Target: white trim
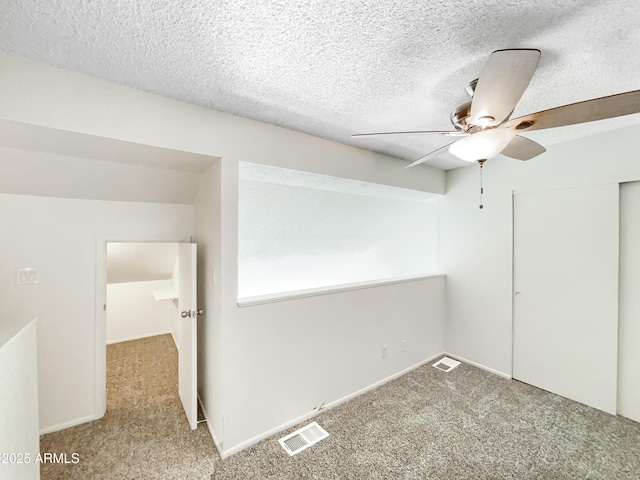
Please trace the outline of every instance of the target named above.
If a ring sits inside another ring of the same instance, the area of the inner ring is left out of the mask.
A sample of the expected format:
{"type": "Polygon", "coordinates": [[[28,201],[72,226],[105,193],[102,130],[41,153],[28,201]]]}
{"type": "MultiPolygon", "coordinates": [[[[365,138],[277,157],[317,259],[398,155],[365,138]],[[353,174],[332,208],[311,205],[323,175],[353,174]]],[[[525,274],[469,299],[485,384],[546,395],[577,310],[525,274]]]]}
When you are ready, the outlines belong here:
{"type": "Polygon", "coordinates": [[[208,430],[213,440],[214,444],[221,459],[223,460],[229,455],[224,455],[223,450],[223,444],[219,440],[216,435],[213,429],[209,420],[208,415],[203,403],[199,394],[197,396],[197,400],[200,406],[204,416],[208,430]]]}
{"type": "Polygon", "coordinates": [[[468,364],[496,375],[502,377],[506,379],[512,380],[512,375],[494,369],[486,366],[482,364],[468,360],[458,355],[447,353],[444,354],[447,355],[463,363],[468,364]]]}
{"type": "Polygon", "coordinates": [[[219,450],[221,458],[224,459],[261,441],[309,419],[321,412],[335,407],[365,393],[406,374],[424,365],[445,354],[443,351],[418,363],[392,375],[359,390],[325,405],[323,409],[319,411],[312,411],[298,417],[278,426],[268,430],[256,436],[238,444],[227,450],[219,450]]]}
{"type": "Polygon", "coordinates": [[[162,242],[173,243],[190,242],[190,239],[178,239],[174,236],[170,236],[159,234],[119,234],[115,235],[96,235],[95,293],[95,317],[94,350],[95,354],[94,373],[94,420],[103,417],[106,412],[106,314],[102,306],[106,305],[107,267],[106,263],[107,251],[107,243],[112,242],[145,243],[158,243],[162,242]]]}
{"type": "Polygon", "coordinates": [[[425,275],[402,277],[384,280],[377,280],[347,284],[337,285],[285,292],[249,297],[244,297],[238,298],[237,305],[243,307],[284,301],[301,298],[331,294],[360,289],[371,288],[436,278],[445,277],[444,273],[434,273],[425,275]]]}
{"type": "MultiPolygon", "coordinates": [[[[171,331],[167,330],[168,331],[163,331],[154,333],[150,333],[119,339],[108,341],[105,343],[108,345],[130,341],[157,336],[169,334],[173,336],[171,331]]],[[[174,341],[175,343],[175,338],[174,341]]]]}
{"type": "Polygon", "coordinates": [[[96,420],[99,418],[94,415],[91,415],[83,417],[77,419],[59,424],[44,428],[40,430],[40,435],[51,433],[62,430],[82,424],[92,421],[96,420]]]}
{"type": "MultiPolygon", "coordinates": [[[[473,366],[512,381],[511,375],[499,371],[478,363],[467,360],[462,357],[443,351],[424,360],[414,365],[348,395],[327,404],[321,411],[327,410],[335,407],[365,393],[406,374],[442,356],[449,356],[459,361],[473,366]]],[[[209,430],[213,438],[221,458],[224,459],[249,447],[265,439],[277,434],[298,424],[304,422],[317,415],[320,411],[312,411],[298,417],[238,444],[228,450],[224,450],[222,443],[217,442],[215,436],[211,428],[209,430]]]]}

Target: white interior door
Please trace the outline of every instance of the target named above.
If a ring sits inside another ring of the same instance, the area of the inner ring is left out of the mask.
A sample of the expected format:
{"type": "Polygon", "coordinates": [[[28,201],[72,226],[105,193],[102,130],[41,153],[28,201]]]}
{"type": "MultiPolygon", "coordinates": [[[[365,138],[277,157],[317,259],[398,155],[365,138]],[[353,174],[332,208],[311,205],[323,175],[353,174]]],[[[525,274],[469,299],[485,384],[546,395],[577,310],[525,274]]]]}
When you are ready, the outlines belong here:
{"type": "Polygon", "coordinates": [[[192,430],[197,428],[197,333],[196,329],[197,321],[197,301],[196,258],[197,252],[195,244],[185,243],[179,243],[178,270],[178,309],[180,313],[178,332],[179,380],[179,395],[192,430]]]}
{"type": "Polygon", "coordinates": [[[618,322],[618,265],[619,203],[618,184],[514,195],[514,271],[513,378],[611,413],[616,414],[618,322]]]}
{"type": "Polygon", "coordinates": [[[633,182],[620,185],[620,299],[618,397],[618,414],[636,421],[640,423],[640,247],[640,182],[633,182]]]}

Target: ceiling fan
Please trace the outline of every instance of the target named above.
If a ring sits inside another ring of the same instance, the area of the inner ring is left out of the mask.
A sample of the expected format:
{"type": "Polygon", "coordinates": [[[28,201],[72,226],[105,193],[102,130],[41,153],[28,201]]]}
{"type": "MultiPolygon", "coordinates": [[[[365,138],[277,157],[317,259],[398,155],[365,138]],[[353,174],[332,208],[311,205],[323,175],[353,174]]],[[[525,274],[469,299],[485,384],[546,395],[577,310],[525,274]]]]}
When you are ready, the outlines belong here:
{"type": "Polygon", "coordinates": [[[361,137],[379,135],[424,134],[437,133],[442,135],[463,137],[421,157],[406,167],[411,167],[425,162],[446,151],[463,160],[483,164],[486,160],[500,154],[519,160],[529,160],[545,152],[545,147],[519,134],[525,132],[588,122],[632,114],[640,112],[640,90],[602,97],[566,105],[511,119],[515,107],[529,84],[537,66],[541,53],[539,49],[505,49],[493,51],[479,78],[471,82],[466,89],[472,100],[456,108],[451,115],[451,121],[455,129],[450,131],[420,131],[386,132],[355,134],[351,137],[361,137]]]}

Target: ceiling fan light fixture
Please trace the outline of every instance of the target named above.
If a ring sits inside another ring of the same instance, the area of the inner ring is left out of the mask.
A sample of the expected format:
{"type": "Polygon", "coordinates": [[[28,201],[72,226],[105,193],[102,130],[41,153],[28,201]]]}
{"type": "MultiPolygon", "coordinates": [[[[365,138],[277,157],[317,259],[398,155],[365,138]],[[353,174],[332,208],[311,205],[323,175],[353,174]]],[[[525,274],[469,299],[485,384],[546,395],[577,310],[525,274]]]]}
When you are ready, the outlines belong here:
{"type": "Polygon", "coordinates": [[[480,160],[486,160],[495,156],[501,152],[511,141],[516,136],[515,131],[504,128],[493,129],[481,131],[459,140],[449,146],[449,152],[453,155],[467,162],[474,162],[480,160]]]}
{"type": "Polygon", "coordinates": [[[495,117],[489,115],[478,117],[477,124],[478,125],[482,127],[486,127],[490,125],[491,123],[495,121],[495,117]]]}

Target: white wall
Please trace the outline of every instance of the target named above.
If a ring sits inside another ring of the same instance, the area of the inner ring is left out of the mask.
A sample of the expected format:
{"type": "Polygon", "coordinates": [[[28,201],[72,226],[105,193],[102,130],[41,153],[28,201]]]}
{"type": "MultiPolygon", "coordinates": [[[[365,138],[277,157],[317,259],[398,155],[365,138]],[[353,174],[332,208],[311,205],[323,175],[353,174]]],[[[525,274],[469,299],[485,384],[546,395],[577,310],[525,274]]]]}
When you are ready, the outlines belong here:
{"type": "Polygon", "coordinates": [[[245,164],[241,165],[239,195],[239,297],[243,298],[315,288],[437,273],[437,195],[338,179],[332,184],[328,176],[261,167],[262,180],[252,180],[242,177],[245,164]],[[291,182],[283,185],[279,180],[280,175],[287,175],[291,182]]]}
{"type": "Polygon", "coordinates": [[[356,148],[170,99],[18,57],[0,54],[0,64],[3,74],[0,78],[0,118],[13,121],[113,138],[138,143],[228,158],[232,160],[265,163],[293,169],[303,169],[314,172],[441,194],[444,193],[444,172],[424,166],[405,170],[406,162],[384,155],[356,148]],[[310,156],[323,161],[307,161],[310,156]]]}
{"type": "Polygon", "coordinates": [[[0,391],[0,454],[15,454],[21,457],[4,459],[0,465],[0,478],[16,480],[34,480],[39,478],[39,463],[34,462],[39,452],[38,395],[37,348],[36,320],[32,320],[10,339],[6,343],[0,342],[0,383],[2,387],[0,391]]]}
{"type": "Polygon", "coordinates": [[[187,240],[191,234],[194,207],[182,205],[152,204],[52,198],[0,194],[0,221],[5,233],[0,236],[0,289],[3,293],[3,308],[12,313],[39,318],[38,352],[39,372],[40,431],[51,431],[95,418],[96,264],[96,245],[98,236],[105,235],[150,237],[163,236],[187,240]],[[32,267],[38,269],[40,280],[39,285],[21,286],[15,285],[15,268],[32,267]]]}
{"type": "Polygon", "coordinates": [[[433,357],[443,351],[444,325],[444,276],[422,280],[240,308],[230,302],[224,302],[225,363],[229,368],[225,384],[225,452],[232,453],[313,413],[313,408],[325,403],[330,406],[348,398],[353,394],[384,381],[433,357]],[[388,345],[388,357],[382,358],[382,345],[388,345]],[[406,351],[401,348],[403,340],[407,340],[406,351]]]}
{"type": "Polygon", "coordinates": [[[640,164],[637,153],[640,149],[640,125],[558,145],[550,146],[545,154],[527,162],[498,158],[488,161],[484,168],[485,209],[478,209],[478,167],[472,166],[448,172],[443,214],[443,271],[447,273],[447,319],[446,348],[448,352],[510,375],[512,366],[512,192],[536,191],[637,180],[640,176],[640,164]]]}
{"type": "MultiPolygon", "coordinates": [[[[223,455],[232,453],[313,413],[313,408],[323,403],[334,404],[356,392],[383,381],[442,352],[444,343],[444,281],[443,277],[240,308],[237,304],[238,204],[238,163],[231,158],[223,158],[221,171],[222,251],[221,317],[224,340],[224,426],[223,455]],[[409,340],[406,352],[398,353],[397,349],[404,338],[409,340]],[[389,358],[381,359],[382,344],[389,344],[389,358]],[[288,360],[293,355],[300,359],[300,364],[292,366],[288,360]]],[[[321,165],[326,159],[322,151],[308,151],[305,165],[321,165]]]]}
{"type": "Polygon", "coordinates": [[[155,168],[147,166],[89,159],[41,152],[0,147],[0,155],[2,159],[0,163],[1,191],[7,193],[102,200],[167,203],[188,204],[193,203],[196,189],[199,181],[199,173],[178,171],[164,168],[155,168]],[[55,176],[56,182],[50,181],[55,176]]]}
{"type": "Polygon", "coordinates": [[[125,283],[172,279],[178,255],[178,244],[169,242],[107,242],[107,283],[125,283]]]}
{"type": "Polygon", "coordinates": [[[221,303],[222,260],[221,233],[222,212],[221,205],[221,161],[218,161],[203,175],[194,208],[195,212],[194,232],[198,250],[198,307],[204,309],[204,314],[198,317],[197,329],[198,343],[198,393],[208,419],[207,425],[220,452],[223,448],[224,432],[224,348],[221,303]]]}
{"type": "Polygon", "coordinates": [[[640,366],[640,302],[640,241],[640,182],[632,182],[621,185],[620,190],[620,227],[620,285],[619,300],[620,304],[619,331],[618,395],[617,413],[640,423],[640,384],[638,377],[640,366]]]}
{"type": "Polygon", "coordinates": [[[161,288],[169,288],[172,284],[171,279],[150,281],[107,284],[107,305],[106,326],[107,344],[131,340],[156,335],[171,333],[173,323],[178,315],[177,308],[172,300],[163,300],[157,301],[154,297],[154,290],[161,288]]]}
{"type": "MultiPolygon", "coordinates": [[[[328,402],[378,381],[443,350],[443,278],[296,301],[239,309],[237,305],[237,267],[238,161],[249,161],[440,194],[444,192],[444,172],[423,166],[407,171],[405,161],[153,95],[15,57],[0,54],[0,102],[5,119],[222,157],[219,166],[208,172],[196,200],[196,239],[199,245],[207,315],[199,320],[201,355],[200,393],[223,452],[231,451],[309,411],[318,397],[328,402]],[[254,366],[262,362],[272,366],[289,347],[316,341],[314,351],[303,363],[313,372],[323,363],[331,365],[338,377],[322,380],[313,397],[295,397],[292,402],[283,404],[281,391],[269,385],[288,388],[300,380],[289,375],[281,365],[268,371],[254,366]],[[405,334],[415,333],[406,356],[389,357],[387,362],[377,361],[382,341],[395,342],[405,334]],[[315,323],[304,322],[304,317],[313,318],[315,323]],[[221,229],[216,231],[218,218],[221,229]]],[[[66,328],[74,322],[68,318],[60,323],[66,328]]]]}

